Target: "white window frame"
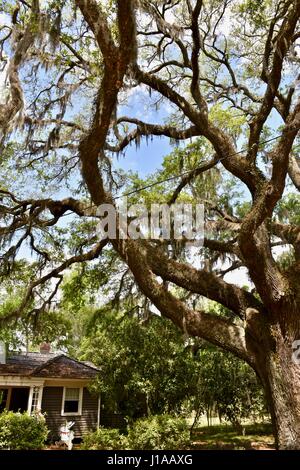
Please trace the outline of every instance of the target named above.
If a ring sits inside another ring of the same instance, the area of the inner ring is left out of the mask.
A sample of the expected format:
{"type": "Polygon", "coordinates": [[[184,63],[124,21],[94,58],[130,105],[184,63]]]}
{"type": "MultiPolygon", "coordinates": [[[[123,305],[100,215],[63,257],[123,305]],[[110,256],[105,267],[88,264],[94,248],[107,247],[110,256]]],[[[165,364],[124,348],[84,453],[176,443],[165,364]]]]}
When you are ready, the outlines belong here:
{"type": "Polygon", "coordinates": [[[44,387],[39,385],[35,385],[30,387],[28,403],[28,410],[27,410],[30,415],[32,415],[37,412],[41,412],[42,404],[43,388],[44,387]],[[33,401],[35,389],[39,389],[37,391],[38,395],[36,404],[33,403],[33,401]],[[33,410],[32,408],[34,404],[35,405],[33,410]]]}
{"type": "Polygon", "coordinates": [[[62,403],[61,412],[61,416],[81,416],[82,414],[83,393],[83,387],[73,386],[64,386],[63,389],[62,403]],[[70,388],[74,389],[79,389],[79,397],[78,408],[78,412],[65,412],[64,409],[66,392],[67,391],[65,390],[70,388]]]}

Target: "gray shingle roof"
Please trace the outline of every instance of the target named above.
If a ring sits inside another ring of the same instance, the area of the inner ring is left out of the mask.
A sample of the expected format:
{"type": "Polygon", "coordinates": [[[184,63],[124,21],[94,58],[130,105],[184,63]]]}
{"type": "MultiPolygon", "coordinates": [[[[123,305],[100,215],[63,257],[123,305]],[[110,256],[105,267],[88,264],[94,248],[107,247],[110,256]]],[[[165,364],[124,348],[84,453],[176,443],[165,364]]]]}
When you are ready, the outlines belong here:
{"type": "Polygon", "coordinates": [[[51,353],[41,354],[43,353],[23,353],[21,354],[13,354],[7,358],[6,364],[0,364],[0,375],[30,376],[37,377],[50,377],[71,378],[91,378],[95,376],[99,370],[92,364],[78,361],[63,354],[51,353]]]}

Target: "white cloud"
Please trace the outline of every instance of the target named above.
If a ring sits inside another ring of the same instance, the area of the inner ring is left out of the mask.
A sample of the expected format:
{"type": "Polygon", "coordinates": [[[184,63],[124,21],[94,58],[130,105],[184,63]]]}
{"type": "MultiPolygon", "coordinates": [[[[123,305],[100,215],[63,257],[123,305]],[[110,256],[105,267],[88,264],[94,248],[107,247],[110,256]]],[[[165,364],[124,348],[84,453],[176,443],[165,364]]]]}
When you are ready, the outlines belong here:
{"type": "MultiPolygon", "coordinates": [[[[7,73],[8,61],[6,65],[5,64],[3,70],[0,71],[0,104],[4,104],[6,101],[9,94],[9,89],[7,85],[7,73]]],[[[2,66],[4,65],[2,64],[1,64],[2,66]]]]}
{"type": "MultiPolygon", "coordinates": [[[[2,105],[5,101],[7,97],[8,91],[8,89],[6,85],[7,74],[7,70],[8,62],[6,65],[3,61],[0,64],[0,102],[2,105]]],[[[1,14],[0,12],[0,27],[11,24],[11,20],[10,16],[2,12],[1,14]]]]}
{"type": "MultiPolygon", "coordinates": [[[[246,268],[241,268],[227,274],[224,276],[224,280],[229,283],[234,284],[240,287],[249,286],[250,288],[254,286],[253,285],[250,281],[248,276],[248,272],[246,268]]],[[[226,269],[226,267],[222,266],[222,269],[226,269]]]]}
{"type": "MultiPolygon", "coordinates": [[[[248,276],[248,272],[246,268],[242,268],[238,269],[229,273],[224,276],[225,281],[236,285],[241,287],[245,286],[249,286],[251,290],[255,286],[250,280],[248,276]]],[[[285,246],[277,246],[272,248],[272,253],[275,260],[277,260],[284,253],[289,252],[289,246],[287,245],[285,246]]],[[[225,269],[229,267],[229,263],[224,263],[221,267],[221,269],[225,269]]]]}
{"type": "Polygon", "coordinates": [[[9,25],[11,24],[11,20],[10,16],[5,13],[1,12],[3,13],[0,13],[0,26],[9,25]]]}

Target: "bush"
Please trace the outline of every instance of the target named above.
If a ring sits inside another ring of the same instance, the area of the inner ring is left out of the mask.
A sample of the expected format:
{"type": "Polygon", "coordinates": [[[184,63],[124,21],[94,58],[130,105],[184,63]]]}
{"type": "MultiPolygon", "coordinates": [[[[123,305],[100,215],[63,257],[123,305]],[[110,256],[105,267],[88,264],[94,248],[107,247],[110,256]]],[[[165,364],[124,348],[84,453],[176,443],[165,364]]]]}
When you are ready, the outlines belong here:
{"type": "Polygon", "coordinates": [[[181,418],[177,418],[170,415],[159,415],[140,419],[128,427],[128,433],[129,449],[140,450],[169,450],[184,449],[189,445],[190,439],[190,435],[188,426],[185,420],[181,418]]]}
{"type": "Polygon", "coordinates": [[[0,414],[0,449],[21,450],[34,450],[43,448],[43,447],[48,435],[48,431],[46,426],[44,416],[31,416],[27,413],[16,413],[9,411],[5,411],[0,414]]]}
{"type": "Polygon", "coordinates": [[[88,450],[115,450],[126,449],[128,445],[127,439],[124,435],[120,434],[119,430],[115,429],[107,429],[101,426],[97,431],[86,434],[83,439],[83,443],[81,445],[81,449],[88,450]]]}

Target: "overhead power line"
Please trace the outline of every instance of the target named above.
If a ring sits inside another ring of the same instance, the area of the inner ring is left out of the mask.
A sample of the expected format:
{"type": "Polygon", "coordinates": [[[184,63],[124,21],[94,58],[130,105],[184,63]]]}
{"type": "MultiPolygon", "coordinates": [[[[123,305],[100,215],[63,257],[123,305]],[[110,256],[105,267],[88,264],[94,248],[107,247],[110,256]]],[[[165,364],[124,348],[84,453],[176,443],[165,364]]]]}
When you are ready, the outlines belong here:
{"type": "MultiPolygon", "coordinates": [[[[206,166],[208,162],[206,162],[202,165],[200,165],[190,170],[185,171],[161,180],[153,182],[141,187],[118,196],[113,197],[111,201],[115,201],[124,197],[127,197],[151,188],[158,185],[186,176],[206,166]]],[[[248,148],[244,148],[238,151],[224,156],[216,160],[216,164],[228,158],[244,153],[248,148]]],[[[278,135],[261,142],[257,145],[260,146],[272,142],[281,138],[283,135],[278,135]]],[[[93,208],[98,206],[93,204],[93,205],[87,207],[87,209],[93,208]]],[[[73,212],[70,212],[63,215],[64,217],[73,214],[73,212]]],[[[288,133],[294,132],[293,130],[288,133]]]]}
{"type": "MultiPolygon", "coordinates": [[[[177,179],[181,177],[186,176],[206,166],[208,162],[205,162],[205,164],[196,167],[191,170],[186,171],[161,180],[157,181],[136,189],[128,192],[122,195],[114,197],[113,200],[114,201],[123,197],[126,197],[142,191],[153,187],[157,185],[177,179]]],[[[224,156],[216,160],[216,164],[230,157],[244,153],[247,149],[246,148],[241,150],[224,156]]],[[[282,135],[279,135],[261,142],[257,145],[263,145],[269,143],[278,139],[282,137],[282,135]]],[[[98,207],[94,205],[90,207],[98,207]]]]}

